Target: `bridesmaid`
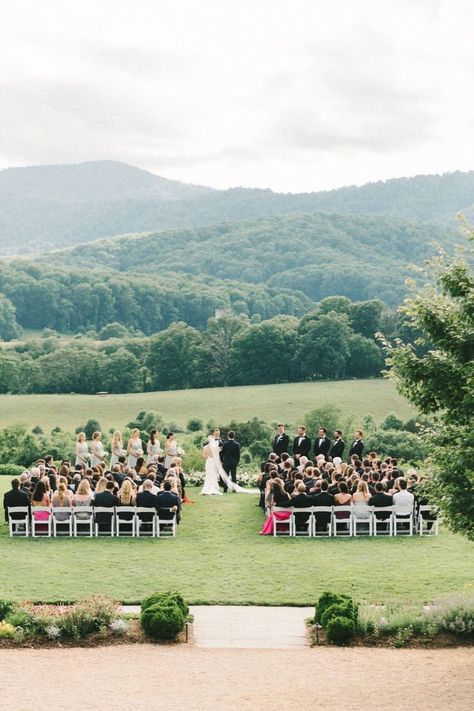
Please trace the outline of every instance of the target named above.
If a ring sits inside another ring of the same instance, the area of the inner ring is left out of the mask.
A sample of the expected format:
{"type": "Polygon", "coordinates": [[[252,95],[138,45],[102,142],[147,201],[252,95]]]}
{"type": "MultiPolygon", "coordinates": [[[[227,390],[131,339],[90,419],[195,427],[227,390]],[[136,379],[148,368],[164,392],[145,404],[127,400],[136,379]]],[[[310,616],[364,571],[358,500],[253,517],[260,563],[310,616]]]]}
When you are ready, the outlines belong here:
{"type": "Polygon", "coordinates": [[[91,467],[97,466],[99,464],[103,464],[105,457],[105,453],[102,441],[102,437],[101,432],[97,431],[93,433],[92,454],[91,463],[91,467]]]}
{"type": "Polygon", "coordinates": [[[127,447],[128,457],[128,466],[135,468],[137,462],[137,458],[143,456],[143,445],[139,435],[141,434],[138,428],[133,428],[130,439],[129,438],[127,447]]]}
{"type": "Polygon", "coordinates": [[[175,457],[178,456],[178,450],[176,438],[173,432],[169,432],[166,436],[166,440],[164,445],[165,459],[165,468],[168,469],[172,466],[172,463],[175,457]]]}
{"type": "Polygon", "coordinates": [[[88,466],[89,452],[88,445],[86,439],[86,435],[84,432],[80,432],[77,437],[76,450],[76,457],[75,464],[76,468],[79,465],[86,467],[88,466]]]}
{"type": "Polygon", "coordinates": [[[122,436],[120,431],[115,431],[112,438],[111,449],[111,457],[110,468],[119,463],[119,459],[123,454],[123,445],[122,436]]]}
{"type": "Polygon", "coordinates": [[[153,428],[150,432],[148,441],[147,446],[147,465],[151,463],[155,463],[159,454],[162,452],[159,441],[157,438],[157,430],[153,428]]]}

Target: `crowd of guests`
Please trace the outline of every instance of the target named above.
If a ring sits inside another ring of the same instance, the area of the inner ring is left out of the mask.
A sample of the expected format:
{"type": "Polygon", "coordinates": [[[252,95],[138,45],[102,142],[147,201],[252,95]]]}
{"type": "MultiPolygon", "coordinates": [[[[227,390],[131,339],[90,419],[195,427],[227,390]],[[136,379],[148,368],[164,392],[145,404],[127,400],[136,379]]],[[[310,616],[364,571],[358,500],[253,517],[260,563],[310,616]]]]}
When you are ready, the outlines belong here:
{"type": "MultiPolygon", "coordinates": [[[[175,514],[179,524],[183,503],[188,501],[185,491],[186,481],[179,456],[166,458],[164,453],[158,453],[147,461],[141,456],[137,456],[132,467],[126,452],[120,452],[110,469],[100,462],[77,462],[73,466],[70,460],[63,460],[59,467],[55,466],[52,456],[48,455],[37,461],[32,469],[11,480],[11,490],[5,493],[3,502],[6,522],[8,520],[8,507],[29,506],[36,521],[46,521],[51,514],[46,511],[34,511],[39,507],[65,508],[92,506],[109,508],[131,506],[154,508],[162,519],[172,518],[175,514]]],[[[55,516],[58,521],[66,520],[68,513],[58,512],[55,516]]],[[[82,515],[76,511],[76,515],[79,519],[82,515]]]]}
{"type": "MultiPolygon", "coordinates": [[[[340,456],[331,456],[330,451],[334,449],[328,439],[325,428],[321,428],[314,445],[315,457],[311,458],[302,453],[299,446],[306,435],[304,426],[299,428],[298,435],[293,442],[293,454],[289,453],[282,448],[289,445],[289,438],[284,436],[284,425],[279,425],[273,444],[273,451],[262,465],[258,483],[260,491],[260,505],[267,515],[261,534],[265,535],[273,532],[274,508],[344,507],[351,506],[358,520],[368,520],[373,506],[377,518],[384,521],[390,517],[390,513],[382,511],[377,515],[376,508],[393,507],[397,518],[409,518],[417,506],[428,503],[422,492],[423,478],[418,476],[415,469],[410,468],[405,472],[401,469],[396,458],[388,457],[382,460],[373,450],[363,457],[363,432],[357,431],[351,446],[349,460],[345,463],[340,456]],[[318,451],[322,446],[325,451],[318,451]]],[[[321,513],[315,517],[317,531],[326,531],[330,518],[330,513],[321,513]]],[[[295,512],[295,529],[304,530],[308,521],[308,514],[295,512]]],[[[349,514],[343,511],[335,513],[336,518],[347,519],[349,514]]],[[[335,444],[343,435],[338,431],[335,438],[335,444]]],[[[284,513],[276,517],[285,520],[284,513]]],[[[304,449],[309,454],[309,447],[304,449]]]]}

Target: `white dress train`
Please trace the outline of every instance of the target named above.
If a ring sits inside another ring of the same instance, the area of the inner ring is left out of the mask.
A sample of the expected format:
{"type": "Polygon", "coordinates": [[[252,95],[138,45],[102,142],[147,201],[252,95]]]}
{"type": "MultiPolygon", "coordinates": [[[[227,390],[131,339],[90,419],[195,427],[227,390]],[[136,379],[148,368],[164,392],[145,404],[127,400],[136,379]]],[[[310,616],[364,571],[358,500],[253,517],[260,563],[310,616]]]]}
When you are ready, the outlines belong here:
{"type": "Polygon", "coordinates": [[[213,442],[208,443],[212,456],[207,458],[205,464],[205,478],[201,494],[210,495],[222,495],[219,486],[219,479],[223,480],[230,491],[240,493],[253,494],[258,493],[258,490],[252,490],[246,489],[233,482],[231,478],[224,469],[221,462],[219,452],[219,442],[216,440],[213,442]]]}

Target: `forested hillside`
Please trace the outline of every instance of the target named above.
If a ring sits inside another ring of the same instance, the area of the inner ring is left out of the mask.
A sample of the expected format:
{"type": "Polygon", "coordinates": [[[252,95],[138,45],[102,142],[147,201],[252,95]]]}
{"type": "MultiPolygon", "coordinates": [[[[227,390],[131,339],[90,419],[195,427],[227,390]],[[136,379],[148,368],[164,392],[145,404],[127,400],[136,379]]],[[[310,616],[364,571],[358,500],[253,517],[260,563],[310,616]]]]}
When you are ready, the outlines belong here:
{"type": "Polygon", "coordinates": [[[340,294],[355,300],[381,298],[389,305],[400,304],[406,292],[405,280],[409,273],[407,267],[410,262],[418,264],[433,254],[433,240],[448,248],[456,244],[457,231],[431,225],[415,225],[391,218],[319,214],[288,215],[234,223],[227,223],[205,228],[185,229],[142,235],[126,235],[44,255],[38,258],[45,263],[85,269],[112,268],[121,272],[153,273],[167,276],[182,272],[193,275],[202,275],[300,291],[316,301],[328,296],[340,294]]]}
{"type": "Polygon", "coordinates": [[[16,254],[68,246],[122,233],[160,230],[218,224],[227,221],[239,221],[275,215],[321,211],[350,214],[391,216],[416,222],[439,222],[451,225],[457,212],[469,214],[474,204],[474,171],[398,179],[318,193],[282,194],[268,190],[240,188],[217,190],[170,181],[113,160],[69,166],[45,166],[9,169],[0,172],[0,254],[16,254]]]}

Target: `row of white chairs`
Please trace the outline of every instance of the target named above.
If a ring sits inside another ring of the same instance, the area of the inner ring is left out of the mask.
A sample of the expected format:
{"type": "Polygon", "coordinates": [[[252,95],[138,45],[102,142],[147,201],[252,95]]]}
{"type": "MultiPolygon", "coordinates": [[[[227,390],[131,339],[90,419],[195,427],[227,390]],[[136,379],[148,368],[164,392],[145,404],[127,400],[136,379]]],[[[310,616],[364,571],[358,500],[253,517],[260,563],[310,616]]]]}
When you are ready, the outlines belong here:
{"type": "Polygon", "coordinates": [[[367,507],[363,515],[352,505],[344,506],[312,507],[304,508],[274,507],[272,511],[273,525],[273,536],[298,536],[315,537],[326,536],[330,537],[367,535],[372,536],[388,536],[407,535],[411,536],[415,533],[421,535],[439,535],[439,525],[438,512],[436,506],[426,505],[420,506],[416,516],[414,511],[408,516],[398,514],[394,506],[382,507],[367,507]],[[308,514],[307,522],[301,528],[297,527],[295,515],[308,514]],[[325,518],[329,517],[327,525],[322,529],[317,526],[317,516],[324,513],[325,518]],[[279,512],[289,512],[289,517],[281,520],[273,514],[279,512]]]}
{"type": "Polygon", "coordinates": [[[171,518],[160,518],[156,509],[152,508],[130,506],[112,507],[101,507],[83,506],[75,508],[37,506],[30,510],[28,507],[8,507],[9,536],[55,537],[60,536],[78,537],[82,536],[95,537],[101,536],[116,537],[124,536],[135,537],[176,537],[177,523],[176,513],[167,508],[159,511],[167,511],[171,518]],[[101,515],[105,520],[101,522],[101,515]],[[38,517],[39,512],[44,514],[38,517]],[[45,518],[44,513],[48,514],[45,518]]]}

